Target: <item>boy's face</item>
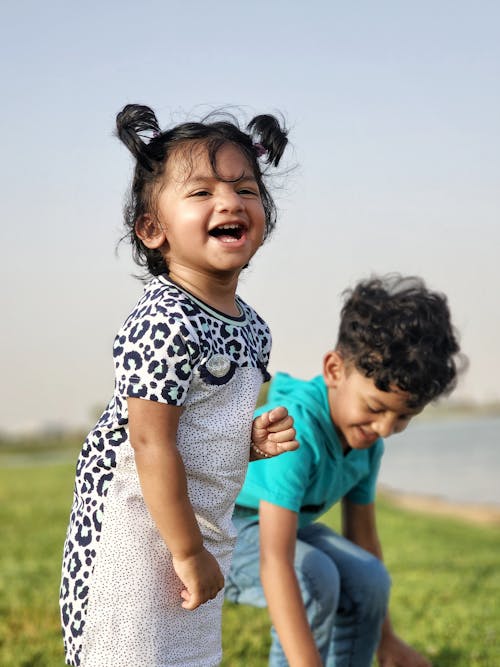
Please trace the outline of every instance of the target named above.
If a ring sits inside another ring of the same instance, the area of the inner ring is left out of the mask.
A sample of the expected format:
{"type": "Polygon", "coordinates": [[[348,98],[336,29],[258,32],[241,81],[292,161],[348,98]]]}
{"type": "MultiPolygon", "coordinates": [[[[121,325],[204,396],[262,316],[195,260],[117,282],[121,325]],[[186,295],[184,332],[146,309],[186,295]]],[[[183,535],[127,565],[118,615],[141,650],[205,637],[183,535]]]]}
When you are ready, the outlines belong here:
{"type": "Polygon", "coordinates": [[[324,376],[328,391],[330,413],[344,449],[367,449],[380,437],[386,438],[405,429],[410,421],[421,409],[408,408],[407,403],[409,395],[396,387],[387,392],[377,388],[373,380],[365,376],[352,365],[346,362],[338,352],[332,351],[325,356],[324,365],[324,376]]]}

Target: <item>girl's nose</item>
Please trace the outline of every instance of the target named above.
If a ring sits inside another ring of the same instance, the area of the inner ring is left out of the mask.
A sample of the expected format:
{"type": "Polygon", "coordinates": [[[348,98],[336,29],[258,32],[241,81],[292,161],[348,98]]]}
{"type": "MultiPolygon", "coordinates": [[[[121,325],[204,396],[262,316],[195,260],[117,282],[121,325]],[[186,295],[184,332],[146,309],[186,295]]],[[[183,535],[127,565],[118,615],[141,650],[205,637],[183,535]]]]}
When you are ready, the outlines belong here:
{"type": "Polygon", "coordinates": [[[243,208],[243,201],[239,194],[231,188],[224,188],[219,194],[217,200],[217,211],[222,212],[226,211],[229,212],[241,211],[243,208]]]}

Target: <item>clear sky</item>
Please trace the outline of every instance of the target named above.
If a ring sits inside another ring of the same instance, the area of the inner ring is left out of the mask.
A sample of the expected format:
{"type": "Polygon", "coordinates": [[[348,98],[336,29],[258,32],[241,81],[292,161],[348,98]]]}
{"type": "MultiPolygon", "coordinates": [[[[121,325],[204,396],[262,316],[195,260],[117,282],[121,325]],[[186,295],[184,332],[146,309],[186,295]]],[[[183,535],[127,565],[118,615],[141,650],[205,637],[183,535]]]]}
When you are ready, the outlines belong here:
{"type": "Polygon", "coordinates": [[[275,338],[270,371],[283,370],[308,378],[320,372],[322,354],[334,344],[342,290],[361,277],[393,271],[424,276],[429,286],[446,293],[471,366],[456,395],[480,401],[500,398],[500,257],[500,5],[493,0],[397,2],[278,1],[228,2],[96,0],[39,2],[20,0],[2,7],[0,38],[2,159],[0,163],[1,203],[1,431],[16,431],[53,424],[88,425],[112,394],[111,340],[141,291],[126,244],[114,255],[121,228],[121,208],[133,165],[128,152],[112,134],[115,115],[129,101],[152,105],[163,127],[221,106],[237,106],[247,119],[256,113],[281,111],[288,121],[292,146],[289,163],[297,166],[276,191],[280,214],[277,231],[242,277],[239,292],[269,321],[275,338]]]}

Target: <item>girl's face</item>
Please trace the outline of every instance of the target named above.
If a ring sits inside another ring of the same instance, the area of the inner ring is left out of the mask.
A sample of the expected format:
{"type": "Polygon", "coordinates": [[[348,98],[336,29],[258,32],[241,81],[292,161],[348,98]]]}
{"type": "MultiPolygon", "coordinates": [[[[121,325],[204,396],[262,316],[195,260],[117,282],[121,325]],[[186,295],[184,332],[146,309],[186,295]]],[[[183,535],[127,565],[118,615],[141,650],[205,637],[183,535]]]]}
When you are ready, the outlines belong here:
{"type": "Polygon", "coordinates": [[[216,167],[219,177],[213,173],[205,147],[201,145],[183,154],[182,146],[171,155],[166,165],[165,184],[158,197],[157,208],[157,224],[163,239],[160,248],[165,257],[170,273],[174,276],[180,272],[185,275],[187,271],[205,275],[234,277],[246,266],[263,241],[265,225],[265,214],[258,186],[251,166],[238,148],[230,144],[225,144],[218,150],[216,167]]]}

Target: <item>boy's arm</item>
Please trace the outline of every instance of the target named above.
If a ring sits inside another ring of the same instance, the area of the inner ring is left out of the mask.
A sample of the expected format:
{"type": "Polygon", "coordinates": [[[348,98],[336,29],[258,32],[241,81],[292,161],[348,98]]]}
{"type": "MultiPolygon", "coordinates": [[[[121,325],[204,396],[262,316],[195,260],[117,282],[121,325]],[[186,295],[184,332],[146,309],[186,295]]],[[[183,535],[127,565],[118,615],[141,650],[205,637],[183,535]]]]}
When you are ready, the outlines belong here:
{"type": "MultiPolygon", "coordinates": [[[[345,498],[342,501],[342,528],[344,536],[351,541],[374,555],[381,560],[383,560],[382,550],[376,527],[375,503],[364,505],[353,503],[345,498]]],[[[431,663],[396,635],[391,624],[389,612],[388,610],[383,624],[380,642],[377,651],[377,656],[380,667],[431,667],[431,663]]]]}
{"type": "Polygon", "coordinates": [[[322,663],[310,629],[294,567],[295,548],[297,536],[297,513],[264,501],[260,501],[259,510],[260,534],[260,567],[261,579],[272,622],[277,632],[290,667],[321,667],[322,663]]]}
{"type": "Polygon", "coordinates": [[[363,504],[354,503],[343,497],[342,502],[342,527],[343,535],[352,542],[373,554],[382,560],[382,550],[377,531],[376,524],[375,503],[363,504]]]}
{"type": "Polygon", "coordinates": [[[183,601],[181,606],[188,610],[193,610],[208,600],[214,598],[224,585],[224,579],[216,559],[204,548],[202,536],[188,496],[186,475],[182,459],[177,448],[177,431],[181,408],[138,398],[128,398],[130,441],[134,451],[137,470],[145,503],[164,541],[172,555],[174,569],[185,587],[181,594],[183,601]]]}

